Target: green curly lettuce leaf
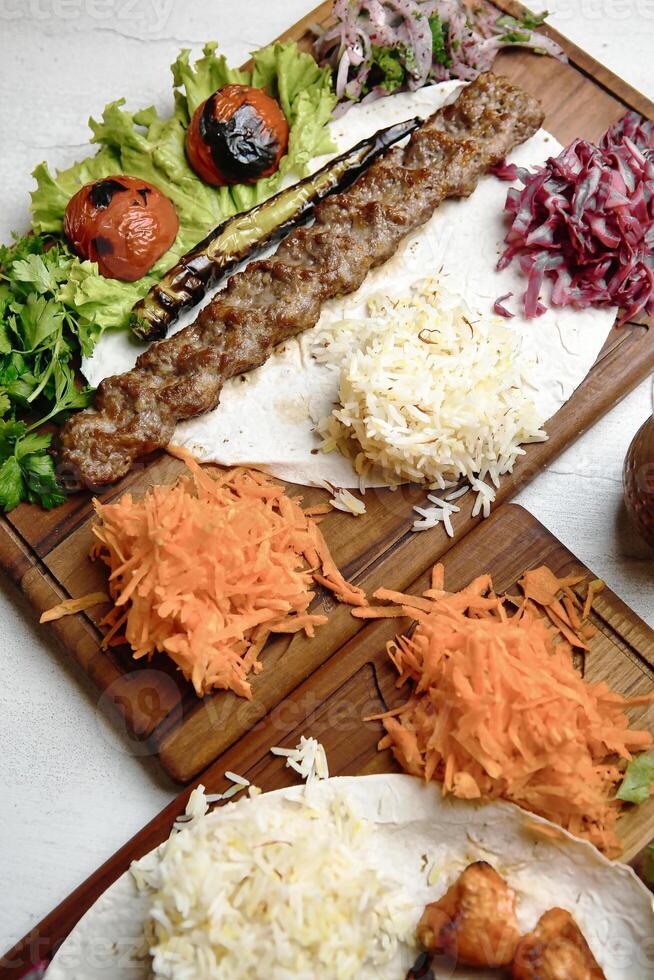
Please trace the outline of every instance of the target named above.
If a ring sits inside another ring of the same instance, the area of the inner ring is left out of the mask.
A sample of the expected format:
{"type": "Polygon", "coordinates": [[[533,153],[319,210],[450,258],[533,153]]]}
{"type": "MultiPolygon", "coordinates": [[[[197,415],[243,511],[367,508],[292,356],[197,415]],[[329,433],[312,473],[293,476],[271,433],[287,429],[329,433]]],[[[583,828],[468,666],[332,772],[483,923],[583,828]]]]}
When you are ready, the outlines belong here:
{"type": "Polygon", "coordinates": [[[69,282],[61,290],[61,300],[74,307],[99,330],[127,326],[130,309],[174,263],[226,217],[249,208],[275,194],[286,174],[305,175],[311,158],[334,149],[326,127],[336,102],[329,68],[320,69],[309,54],[301,53],[294,42],[273,44],[254,53],[251,72],[230,68],[214,43],[205,44],[203,56],[192,65],[189,50],[183,50],[172,67],[175,102],[174,115],[163,119],[153,106],[133,113],[124,108],[124,99],[108,104],[100,121],[91,119],[92,142],[99,145],[97,154],[53,175],[44,162],[33,172],[38,185],[32,195],[32,223],[35,233],[61,234],[66,203],[83,183],[121,173],[137,176],[154,184],[174,202],[180,222],[179,232],[170,250],[158,261],[149,274],[132,284],[102,278],[95,263],[79,262],[72,268],[69,282]],[[197,106],[222,85],[233,83],[251,84],[265,89],[279,101],[289,123],[289,148],[276,173],[253,184],[214,188],[202,182],[189,167],[184,148],[186,129],[197,106]]]}

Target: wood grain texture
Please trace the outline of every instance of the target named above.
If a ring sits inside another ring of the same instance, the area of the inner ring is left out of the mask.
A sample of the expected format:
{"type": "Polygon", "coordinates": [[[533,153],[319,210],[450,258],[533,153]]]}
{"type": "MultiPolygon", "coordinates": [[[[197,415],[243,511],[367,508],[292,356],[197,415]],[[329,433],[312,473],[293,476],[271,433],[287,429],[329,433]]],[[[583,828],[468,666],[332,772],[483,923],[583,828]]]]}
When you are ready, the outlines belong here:
{"type": "MultiPolygon", "coordinates": [[[[403,702],[406,693],[396,685],[396,675],[385,652],[385,644],[407,620],[370,622],[322,667],[269,712],[154,819],[0,961],[0,979],[16,977],[38,958],[48,957],[95,900],[135,860],[165,840],[177,815],[183,812],[190,790],[201,781],[209,792],[222,792],[228,785],[223,775],[227,770],[242,774],[266,791],[293,784],[294,775],[283,767],[283,760],[268,753],[272,745],[294,746],[302,734],[317,737],[325,746],[332,776],[398,771],[389,752],[377,753],[376,745],[382,733],[381,722],[364,723],[362,718],[403,702]]],[[[497,590],[511,590],[525,569],[545,563],[556,573],[595,576],[523,508],[507,504],[444,556],[447,588],[460,589],[482,570],[491,572],[497,590]]],[[[603,592],[592,620],[598,629],[586,661],[586,677],[593,682],[606,680],[613,689],[632,695],[651,691],[654,674],[654,633],[610,591],[603,592]]],[[[398,550],[385,563],[385,581],[405,582],[409,591],[417,594],[428,586],[430,568],[440,554],[437,542],[413,536],[412,541],[424,542],[418,553],[398,550]]],[[[654,798],[647,805],[629,810],[618,824],[625,860],[631,860],[651,837],[654,826],[654,798]]],[[[629,710],[634,723],[654,731],[654,705],[629,710]]]]}
{"type": "MultiPolygon", "coordinates": [[[[602,64],[559,31],[547,24],[540,29],[559,44],[565,51],[572,65],[581,73],[593,80],[596,85],[619,100],[623,105],[651,118],[652,102],[645,95],[602,64]]],[[[493,0],[494,5],[505,13],[519,17],[527,13],[531,13],[525,5],[515,0],[493,0]]]]}
{"type": "MultiPolygon", "coordinates": [[[[186,781],[206,766],[332,656],[361,626],[325,593],[318,594],[315,604],[330,612],[329,622],[311,642],[300,636],[276,639],[266,647],[263,672],[253,680],[253,701],[246,702],[222,691],[198,701],[190,687],[164,659],[156,659],[148,670],[133,662],[128,649],[100,650],[100,609],[64,619],[56,627],[57,636],[93,679],[102,694],[102,700],[124,715],[126,730],[155,746],[166,770],[177,780],[186,781]]],[[[91,541],[92,505],[88,494],[75,494],[58,510],[47,513],[24,505],[0,520],[0,564],[26,593],[37,615],[59,598],[80,595],[104,586],[104,570],[86,558],[91,541]]],[[[454,517],[454,543],[437,527],[418,539],[412,535],[413,505],[424,500],[424,490],[407,486],[395,492],[373,491],[366,494],[367,514],[359,519],[335,511],[322,526],[338,565],[352,581],[369,589],[387,575],[381,567],[385,556],[401,556],[402,561],[388,566],[395,586],[402,589],[413,576],[423,548],[441,555],[479,523],[471,517],[472,495],[463,498],[461,512],[454,517]]],[[[628,108],[634,107],[654,118],[654,105],[564,39],[556,36],[571,56],[569,65],[521,51],[502,53],[495,68],[540,98],[546,111],[546,125],[562,143],[578,135],[596,138],[628,108]]],[[[643,325],[630,324],[620,329],[613,329],[594,368],[575,394],[548,424],[549,441],[528,447],[512,475],[503,479],[495,505],[508,500],[654,369],[654,332],[643,325]]],[[[110,501],[127,489],[140,495],[152,484],[173,482],[182,465],[163,454],[139,466],[103,497],[110,501]]],[[[283,36],[305,41],[307,25],[327,18],[332,4],[324,3],[283,36]]],[[[324,498],[324,491],[301,490],[307,504],[324,498]]],[[[510,0],[501,0],[497,7],[517,12],[510,0]]]]}

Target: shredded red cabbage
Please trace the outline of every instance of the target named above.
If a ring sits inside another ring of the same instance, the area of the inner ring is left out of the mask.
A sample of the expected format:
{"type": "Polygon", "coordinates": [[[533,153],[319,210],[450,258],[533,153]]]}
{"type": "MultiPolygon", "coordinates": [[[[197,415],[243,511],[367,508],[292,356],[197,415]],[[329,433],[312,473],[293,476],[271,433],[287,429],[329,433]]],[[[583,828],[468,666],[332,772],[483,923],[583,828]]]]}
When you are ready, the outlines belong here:
{"type": "Polygon", "coordinates": [[[521,46],[567,61],[559,45],[534,29],[543,23],[546,14],[536,16],[528,14],[519,19],[505,15],[498,16],[497,10],[483,0],[472,7],[459,0],[333,0],[333,14],[336,24],[324,32],[316,28],[315,56],[320,63],[329,65],[334,69],[336,90],[339,100],[355,101],[365,96],[384,95],[401,88],[418,89],[428,82],[454,78],[470,81],[490,68],[498,52],[506,46],[521,46]]]}
{"type": "Polygon", "coordinates": [[[513,318],[515,315],[504,306],[504,301],[513,297],[513,292],[509,292],[501,296],[494,302],[493,309],[494,313],[505,318],[513,318]]]}
{"type": "Polygon", "coordinates": [[[552,282],[551,305],[562,307],[620,307],[620,325],[643,312],[654,313],[654,123],[631,111],[605,133],[598,146],[577,138],[557,156],[531,172],[503,164],[494,170],[499,178],[522,181],[523,189],[510,188],[504,209],[513,216],[504,251],[498,263],[498,269],[506,268],[515,257],[528,280],[523,306],[527,317],[539,316],[545,309],[538,296],[546,279],[552,282]]]}
{"type": "Polygon", "coordinates": [[[506,181],[513,182],[519,179],[523,181],[523,175],[529,176],[529,171],[525,168],[521,168],[512,163],[508,164],[505,160],[490,168],[490,172],[500,179],[506,181]]]}

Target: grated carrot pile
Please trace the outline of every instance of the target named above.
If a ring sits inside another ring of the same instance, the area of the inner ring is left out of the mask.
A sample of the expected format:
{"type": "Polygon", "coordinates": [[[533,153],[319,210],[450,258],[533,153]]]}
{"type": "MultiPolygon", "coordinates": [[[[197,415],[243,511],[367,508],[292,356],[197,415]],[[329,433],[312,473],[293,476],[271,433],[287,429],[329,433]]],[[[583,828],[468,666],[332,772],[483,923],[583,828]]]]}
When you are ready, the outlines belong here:
{"type": "MultiPolygon", "coordinates": [[[[399,636],[386,649],[399,674],[398,687],[409,681],[414,685],[408,703],[380,716],[387,731],[378,748],[390,748],[407,773],[443,783],[443,793],[467,799],[489,800],[502,797],[555,822],[615,857],[621,850],[614,828],[621,804],[613,799],[626,759],[653,743],[649,732],[630,729],[625,707],[654,702],[654,694],[628,699],[611,691],[605,683],[587,683],[573,664],[573,648],[583,654],[594,630],[573,588],[581,579],[558,579],[546,566],[526,572],[520,583],[520,597],[495,595],[489,575],[480,576],[458,594],[444,591],[442,566],[435,566],[431,588],[420,598],[378,589],[374,598],[391,601],[394,605],[353,610],[354,615],[368,618],[410,615],[418,623],[412,634],[399,636]]],[[[603,585],[595,582],[589,600],[603,585]]]]}
{"type": "Polygon", "coordinates": [[[212,477],[185,452],[176,451],[192,472],[172,486],[152,486],[140,501],[125,493],[116,503],[93,502],[100,522],[92,528],[97,540],[91,555],[102,559],[110,569],[109,587],[115,606],[103,623],[110,627],[103,644],[129,642],[135,659],[165,652],[193,684],[198,696],[216,688],[229,689],[246,698],[252,697],[247,675],[262,669],[258,657],[270,633],[293,633],[301,631],[312,637],[316,626],[326,623],[326,616],[310,612],[312,577],[343,601],[357,606],[366,604],[365,593],[345,581],[334,562],[318,526],[284,490],[261,472],[240,468],[212,477]]]}

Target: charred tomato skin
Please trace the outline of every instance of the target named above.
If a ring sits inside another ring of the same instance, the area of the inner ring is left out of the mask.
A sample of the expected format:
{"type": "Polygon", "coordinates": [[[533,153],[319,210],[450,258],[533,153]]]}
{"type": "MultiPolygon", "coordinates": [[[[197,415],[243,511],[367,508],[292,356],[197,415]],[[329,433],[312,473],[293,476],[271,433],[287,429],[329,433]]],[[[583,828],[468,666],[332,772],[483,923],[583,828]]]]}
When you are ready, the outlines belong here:
{"type": "Polygon", "coordinates": [[[287,121],[278,103],[262,89],[244,85],[232,84],[219,89],[198,106],[192,118],[186,137],[186,150],[191,167],[202,180],[214,186],[221,186],[241,183],[250,184],[275,172],[288,146],[289,129],[287,121]]]}
{"type": "Polygon", "coordinates": [[[100,272],[103,276],[131,282],[143,277],[172,244],[178,232],[179,223],[174,204],[154,185],[141,179],[126,175],[116,175],[85,184],[69,201],[64,214],[64,232],[73,250],[82,258],[97,262],[100,272]]]}

